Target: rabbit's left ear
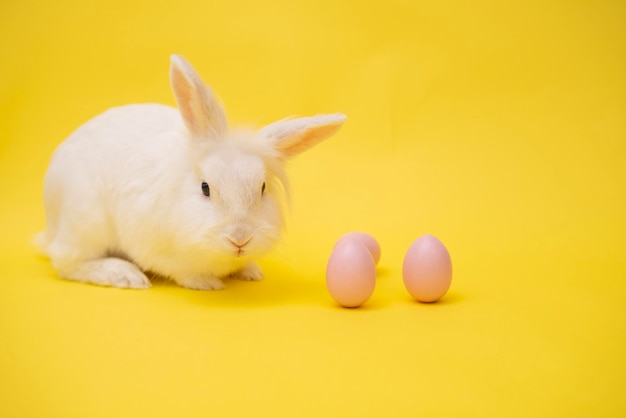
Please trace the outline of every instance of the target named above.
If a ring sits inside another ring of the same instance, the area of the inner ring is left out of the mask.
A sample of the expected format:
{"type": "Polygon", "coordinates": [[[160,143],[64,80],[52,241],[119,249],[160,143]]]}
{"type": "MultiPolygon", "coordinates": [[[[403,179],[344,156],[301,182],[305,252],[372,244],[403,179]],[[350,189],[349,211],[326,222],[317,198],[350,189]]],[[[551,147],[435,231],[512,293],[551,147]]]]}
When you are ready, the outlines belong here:
{"type": "Polygon", "coordinates": [[[182,57],[178,55],[171,55],[170,80],[172,88],[180,113],[187,128],[192,137],[199,138],[219,139],[227,133],[227,121],[225,113],[210,89],[206,86],[190,64],[182,57]]]}
{"type": "Polygon", "coordinates": [[[312,147],[337,132],[346,120],[346,116],[342,114],[332,114],[330,115],[320,115],[309,117],[282,120],[271,124],[263,128],[259,131],[262,136],[272,144],[275,150],[279,152],[281,156],[288,158],[292,157],[312,147]]]}

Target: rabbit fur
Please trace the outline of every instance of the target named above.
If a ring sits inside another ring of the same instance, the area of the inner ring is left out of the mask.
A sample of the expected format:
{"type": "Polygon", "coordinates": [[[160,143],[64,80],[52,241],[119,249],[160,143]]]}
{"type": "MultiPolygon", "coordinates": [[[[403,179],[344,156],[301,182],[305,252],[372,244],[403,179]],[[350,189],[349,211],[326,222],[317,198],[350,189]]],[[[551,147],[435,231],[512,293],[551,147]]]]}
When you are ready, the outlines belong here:
{"type": "Polygon", "coordinates": [[[229,129],[226,116],[222,107],[188,62],[178,55],[171,55],[170,82],[179,109],[157,104],[137,104],[113,108],[88,121],[68,137],[54,152],[44,180],[44,201],[48,228],[36,237],[40,248],[48,255],[57,273],[61,278],[100,285],[127,288],[147,288],[152,286],[148,276],[154,275],[169,278],[184,288],[207,290],[223,288],[225,276],[258,281],[264,275],[254,260],[266,253],[278,242],[283,225],[282,200],[288,188],[284,165],[287,160],[334,134],[346,120],[343,114],[322,115],[278,121],[257,131],[229,129]]]}

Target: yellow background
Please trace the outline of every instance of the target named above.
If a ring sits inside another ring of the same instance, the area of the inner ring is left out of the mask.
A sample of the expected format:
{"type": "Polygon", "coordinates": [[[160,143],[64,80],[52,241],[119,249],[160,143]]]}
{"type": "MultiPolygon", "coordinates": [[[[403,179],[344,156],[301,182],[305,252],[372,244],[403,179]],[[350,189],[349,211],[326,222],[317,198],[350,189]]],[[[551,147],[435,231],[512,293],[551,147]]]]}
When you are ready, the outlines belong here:
{"type": "Polygon", "coordinates": [[[622,1],[313,1],[24,1],[10,0],[0,3],[0,268],[0,417],[321,417],[328,416],[417,417],[626,417],[626,4],[622,1]],[[123,291],[62,281],[29,244],[32,234],[45,227],[41,180],[53,149],[79,124],[112,106],[133,102],[174,103],[167,80],[170,53],[182,53],[223,99],[232,122],[260,125],[291,115],[344,112],[349,119],[338,135],[296,159],[289,169],[295,197],[284,244],[262,261],[267,280],[257,283],[231,282],[225,291],[206,294],[159,283],[149,291],[123,291]],[[325,292],[325,264],[335,239],[349,230],[365,230],[378,238],[383,252],[375,296],[360,310],[339,309],[325,292]],[[401,284],[401,260],[410,243],[424,232],[438,236],[449,248],[455,268],[451,291],[439,304],[413,303],[401,284]]]}

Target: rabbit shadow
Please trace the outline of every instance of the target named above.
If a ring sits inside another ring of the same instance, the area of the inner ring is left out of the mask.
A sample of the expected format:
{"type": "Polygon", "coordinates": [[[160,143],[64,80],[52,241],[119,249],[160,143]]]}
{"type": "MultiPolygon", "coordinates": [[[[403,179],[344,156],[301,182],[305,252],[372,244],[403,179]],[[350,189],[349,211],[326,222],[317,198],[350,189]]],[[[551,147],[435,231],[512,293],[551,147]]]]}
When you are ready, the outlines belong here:
{"type": "Polygon", "coordinates": [[[273,266],[264,267],[265,279],[258,281],[252,281],[229,278],[224,279],[225,288],[217,291],[207,291],[187,289],[181,287],[170,280],[152,275],[153,291],[170,294],[182,298],[187,302],[215,308],[269,308],[288,305],[301,305],[320,304],[320,300],[324,301],[325,295],[324,278],[313,274],[296,271],[286,266],[273,266]]]}

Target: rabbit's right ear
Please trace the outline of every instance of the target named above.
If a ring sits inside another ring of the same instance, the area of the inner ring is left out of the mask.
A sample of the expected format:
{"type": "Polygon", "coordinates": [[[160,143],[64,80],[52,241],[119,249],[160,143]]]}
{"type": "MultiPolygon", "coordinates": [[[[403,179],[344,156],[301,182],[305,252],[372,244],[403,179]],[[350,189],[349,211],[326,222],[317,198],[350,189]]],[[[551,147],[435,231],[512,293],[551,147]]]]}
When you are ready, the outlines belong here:
{"type": "Polygon", "coordinates": [[[173,92],[184,123],[192,137],[216,139],[225,136],[227,129],[227,121],[225,113],[210,89],[206,86],[190,64],[185,59],[178,55],[171,55],[170,80],[173,92]]]}

